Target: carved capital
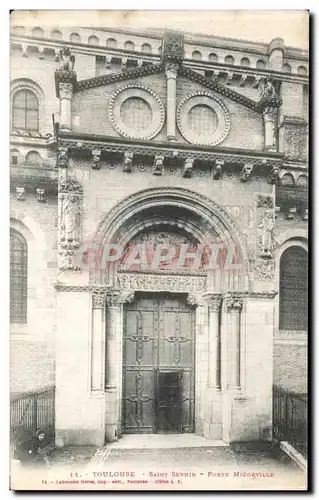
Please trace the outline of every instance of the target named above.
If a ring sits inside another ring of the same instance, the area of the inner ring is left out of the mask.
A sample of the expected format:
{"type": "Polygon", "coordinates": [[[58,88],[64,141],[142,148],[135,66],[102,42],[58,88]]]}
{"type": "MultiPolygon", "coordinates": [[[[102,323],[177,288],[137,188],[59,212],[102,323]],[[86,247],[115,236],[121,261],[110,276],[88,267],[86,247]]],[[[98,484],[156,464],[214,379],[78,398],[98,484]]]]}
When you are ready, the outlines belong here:
{"type": "Polygon", "coordinates": [[[72,98],[73,88],[73,83],[59,82],[59,90],[60,98],[63,99],[70,99],[72,98]]]}
{"type": "Polygon", "coordinates": [[[37,201],[41,203],[47,202],[46,201],[45,189],[38,188],[36,189],[37,197],[37,201]]]}
{"type": "Polygon", "coordinates": [[[25,199],[25,188],[23,187],[16,187],[16,190],[17,200],[22,201],[26,200],[25,199]]]}
{"type": "Polygon", "coordinates": [[[243,167],[241,172],[240,177],[241,182],[247,182],[250,177],[251,177],[254,165],[251,163],[246,163],[243,167]]]}
{"type": "Polygon", "coordinates": [[[114,291],[109,291],[106,295],[106,303],[108,308],[112,308],[117,307],[120,303],[120,291],[112,290],[114,291]]]}
{"type": "Polygon", "coordinates": [[[92,155],[93,161],[92,168],[98,170],[101,168],[100,159],[101,161],[101,149],[93,149],[92,151],[92,155]]]}
{"type": "Polygon", "coordinates": [[[221,294],[207,294],[209,295],[205,295],[204,298],[208,305],[208,308],[209,312],[215,312],[217,313],[220,309],[222,298],[221,294]]]}
{"type": "Polygon", "coordinates": [[[231,311],[241,312],[243,305],[243,300],[241,297],[234,295],[226,295],[224,298],[225,304],[228,312],[231,311]]]}
{"type": "Polygon", "coordinates": [[[184,36],[181,32],[165,31],[162,41],[162,62],[172,62],[179,63],[183,60],[184,54],[184,36]]]}
{"type": "Polygon", "coordinates": [[[183,172],[183,177],[188,178],[192,177],[193,172],[194,160],[193,158],[187,158],[184,163],[183,172]]]}
{"type": "Polygon", "coordinates": [[[256,194],[256,199],[255,197],[256,202],[256,206],[259,208],[265,208],[270,209],[274,208],[274,204],[275,205],[273,196],[260,194],[256,194]]]}
{"type": "Polygon", "coordinates": [[[69,177],[65,178],[61,176],[60,175],[58,184],[59,186],[59,193],[70,193],[80,195],[84,194],[83,193],[83,188],[79,181],[76,179],[69,177]]]}
{"type": "Polygon", "coordinates": [[[132,165],[134,154],[134,153],[125,151],[127,152],[124,152],[124,156],[123,171],[124,172],[130,173],[132,169],[132,165]]]}
{"type": "Polygon", "coordinates": [[[153,168],[153,175],[157,175],[158,176],[163,175],[164,171],[164,166],[163,164],[164,160],[164,156],[160,155],[162,156],[155,156],[153,168]]]}
{"type": "Polygon", "coordinates": [[[178,64],[174,63],[167,63],[165,66],[165,72],[167,79],[176,79],[178,70],[178,64]]]}
{"type": "Polygon", "coordinates": [[[219,180],[221,176],[222,172],[222,168],[224,164],[224,161],[218,160],[216,160],[211,170],[211,178],[215,180],[219,180]]]}
{"type": "Polygon", "coordinates": [[[269,106],[265,106],[263,110],[263,118],[266,123],[268,121],[275,122],[277,115],[277,108],[270,105],[269,106]]]}
{"type": "Polygon", "coordinates": [[[98,292],[94,292],[92,296],[92,300],[93,308],[98,309],[103,309],[106,303],[106,292],[100,291],[98,292]]]}

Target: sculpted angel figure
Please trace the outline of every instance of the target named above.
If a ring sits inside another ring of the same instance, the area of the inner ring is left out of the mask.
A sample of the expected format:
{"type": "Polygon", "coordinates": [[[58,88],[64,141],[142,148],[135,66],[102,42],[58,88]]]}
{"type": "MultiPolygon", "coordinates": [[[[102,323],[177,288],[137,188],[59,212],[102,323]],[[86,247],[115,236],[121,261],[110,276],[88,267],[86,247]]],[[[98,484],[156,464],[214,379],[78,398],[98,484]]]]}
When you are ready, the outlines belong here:
{"type": "Polygon", "coordinates": [[[62,241],[70,242],[75,240],[75,233],[78,221],[78,198],[74,195],[70,195],[66,200],[63,208],[62,229],[62,241]]]}

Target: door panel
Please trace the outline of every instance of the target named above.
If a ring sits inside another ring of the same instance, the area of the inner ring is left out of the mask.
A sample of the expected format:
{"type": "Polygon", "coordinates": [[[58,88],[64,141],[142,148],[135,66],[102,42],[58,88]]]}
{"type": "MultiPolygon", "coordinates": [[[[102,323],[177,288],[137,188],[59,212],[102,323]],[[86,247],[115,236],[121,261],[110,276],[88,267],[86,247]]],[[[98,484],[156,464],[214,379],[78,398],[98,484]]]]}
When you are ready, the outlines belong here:
{"type": "Polygon", "coordinates": [[[162,432],[193,432],[194,426],[194,399],[195,319],[194,310],[187,306],[183,297],[175,297],[171,298],[156,296],[142,297],[125,307],[124,322],[123,365],[123,433],[162,432]]]}

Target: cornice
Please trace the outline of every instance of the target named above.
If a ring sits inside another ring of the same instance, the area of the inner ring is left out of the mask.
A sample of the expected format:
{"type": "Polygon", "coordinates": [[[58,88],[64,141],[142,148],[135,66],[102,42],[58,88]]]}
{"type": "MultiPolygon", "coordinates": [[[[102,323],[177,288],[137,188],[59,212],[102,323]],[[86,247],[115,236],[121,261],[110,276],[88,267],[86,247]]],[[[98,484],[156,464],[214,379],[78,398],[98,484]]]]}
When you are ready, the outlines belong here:
{"type": "Polygon", "coordinates": [[[217,160],[224,161],[231,163],[242,163],[248,161],[254,161],[255,164],[265,164],[274,165],[281,164],[284,157],[284,153],[273,153],[266,151],[240,150],[241,149],[216,147],[212,148],[180,143],[169,144],[164,142],[152,143],[149,141],[130,141],[108,136],[101,136],[67,132],[61,132],[59,139],[60,145],[68,148],[70,152],[75,151],[90,151],[96,148],[101,149],[102,152],[121,153],[128,151],[141,156],[150,156],[163,155],[167,158],[175,158],[186,159],[191,156],[194,160],[200,160],[205,162],[209,162],[217,160]]]}
{"type": "Polygon", "coordinates": [[[122,72],[109,74],[78,81],[74,91],[77,92],[100,86],[132,79],[159,73],[164,72],[165,68],[162,64],[154,64],[128,70],[123,70],[122,72]]]}

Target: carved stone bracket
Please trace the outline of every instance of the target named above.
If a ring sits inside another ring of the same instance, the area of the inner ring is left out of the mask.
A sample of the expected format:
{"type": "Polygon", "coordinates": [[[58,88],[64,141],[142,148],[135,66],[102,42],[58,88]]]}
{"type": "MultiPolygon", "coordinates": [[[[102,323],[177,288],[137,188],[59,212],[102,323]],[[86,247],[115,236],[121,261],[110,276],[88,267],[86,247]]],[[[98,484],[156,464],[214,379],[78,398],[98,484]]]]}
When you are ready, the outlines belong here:
{"type": "Polygon", "coordinates": [[[276,165],[271,167],[267,178],[267,182],[270,184],[275,184],[277,180],[281,169],[279,165],[276,165]]]}
{"type": "Polygon", "coordinates": [[[164,156],[155,156],[153,168],[153,175],[159,176],[164,174],[164,166],[163,164],[164,160],[164,156]]]}
{"type": "Polygon", "coordinates": [[[219,180],[221,176],[222,172],[222,168],[224,165],[224,161],[218,160],[216,160],[214,165],[211,170],[211,178],[215,180],[219,180]]]}
{"type": "Polygon", "coordinates": [[[193,171],[194,161],[195,160],[191,158],[187,158],[184,163],[183,172],[183,177],[188,178],[192,177],[193,171]]]}
{"type": "Polygon", "coordinates": [[[59,147],[57,153],[57,165],[55,165],[59,168],[67,168],[68,166],[68,148],[66,147],[59,147]]]}
{"type": "Polygon", "coordinates": [[[37,197],[37,201],[41,203],[42,203],[46,202],[46,198],[45,189],[38,188],[36,189],[37,197]]]}
{"type": "Polygon", "coordinates": [[[124,153],[123,172],[130,173],[131,173],[132,169],[132,165],[134,154],[135,153],[129,152],[124,152],[124,153]]]}
{"type": "Polygon", "coordinates": [[[200,300],[196,295],[189,293],[186,300],[187,305],[191,306],[192,307],[197,307],[199,305],[200,301],[200,300]]]}
{"type": "Polygon", "coordinates": [[[252,164],[254,163],[246,163],[243,167],[241,172],[240,177],[241,182],[247,182],[250,177],[251,177],[254,165],[252,164]]]}
{"type": "Polygon", "coordinates": [[[17,200],[22,201],[26,200],[25,199],[25,188],[23,187],[16,187],[16,190],[17,200]]]}
{"type": "Polygon", "coordinates": [[[124,304],[131,304],[134,300],[135,296],[135,292],[133,291],[122,291],[119,297],[119,303],[124,304]]]}
{"type": "Polygon", "coordinates": [[[240,312],[242,311],[243,303],[243,299],[238,295],[234,294],[227,294],[224,298],[224,300],[226,307],[228,311],[235,311],[240,312]]]}
{"type": "Polygon", "coordinates": [[[92,168],[96,170],[99,170],[101,167],[101,153],[102,153],[101,149],[98,149],[96,148],[92,150],[92,155],[93,161],[92,168]]]}

